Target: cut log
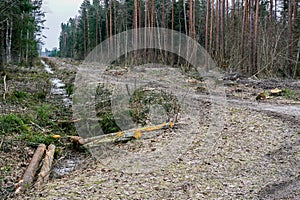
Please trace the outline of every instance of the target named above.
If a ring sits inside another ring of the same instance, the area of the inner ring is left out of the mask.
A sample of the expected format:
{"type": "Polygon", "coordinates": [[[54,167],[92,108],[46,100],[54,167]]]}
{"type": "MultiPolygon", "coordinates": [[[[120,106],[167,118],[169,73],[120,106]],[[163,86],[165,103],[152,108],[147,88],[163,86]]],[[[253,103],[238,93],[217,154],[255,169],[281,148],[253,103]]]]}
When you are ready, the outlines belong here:
{"type": "Polygon", "coordinates": [[[32,183],[36,172],[38,168],[43,155],[46,148],[46,145],[44,144],[40,144],[36,150],[32,158],[30,163],[25,172],[22,179],[21,179],[17,185],[17,187],[15,193],[18,194],[24,192],[26,188],[28,188],[32,183]]]}
{"type": "Polygon", "coordinates": [[[165,123],[158,125],[145,127],[137,129],[133,129],[109,134],[102,135],[84,139],[82,138],[78,138],[78,144],[83,145],[88,148],[96,146],[102,143],[112,142],[116,142],[127,141],[133,139],[138,139],[142,137],[143,133],[148,132],[169,128],[173,128],[174,124],[171,122],[167,123],[165,123]]]}
{"type": "Polygon", "coordinates": [[[43,165],[40,172],[38,176],[38,179],[35,185],[36,188],[38,188],[42,186],[42,185],[47,183],[49,179],[49,177],[51,170],[53,162],[54,155],[56,146],[52,144],[50,145],[49,145],[45,156],[43,165]]]}
{"type": "Polygon", "coordinates": [[[270,90],[270,95],[273,96],[281,96],[282,92],[282,90],[277,88],[270,90]]]}

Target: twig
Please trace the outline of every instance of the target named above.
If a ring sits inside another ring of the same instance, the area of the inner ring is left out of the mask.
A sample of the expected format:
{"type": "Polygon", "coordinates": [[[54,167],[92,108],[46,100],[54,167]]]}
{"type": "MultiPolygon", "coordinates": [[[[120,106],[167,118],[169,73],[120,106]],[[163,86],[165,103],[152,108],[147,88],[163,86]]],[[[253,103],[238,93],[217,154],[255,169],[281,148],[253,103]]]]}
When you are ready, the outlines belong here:
{"type": "Polygon", "coordinates": [[[31,121],[30,121],[32,125],[33,125],[40,129],[41,131],[46,132],[46,129],[31,121]]]}
{"type": "Polygon", "coordinates": [[[73,119],[69,120],[57,120],[58,123],[75,123],[81,121],[81,119],[73,119]]]}

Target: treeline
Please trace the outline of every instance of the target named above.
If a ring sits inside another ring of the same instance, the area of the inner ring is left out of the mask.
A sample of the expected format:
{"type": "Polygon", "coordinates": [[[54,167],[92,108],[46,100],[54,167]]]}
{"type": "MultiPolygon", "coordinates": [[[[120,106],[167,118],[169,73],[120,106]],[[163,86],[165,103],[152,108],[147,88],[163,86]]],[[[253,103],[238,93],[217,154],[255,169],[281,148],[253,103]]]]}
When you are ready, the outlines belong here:
{"type": "MultiPolygon", "coordinates": [[[[292,77],[299,75],[300,27],[299,1],[294,0],[197,0],[113,0],[84,0],[80,8],[78,17],[70,18],[68,22],[61,24],[59,56],[80,59],[84,59],[92,49],[101,42],[117,33],[140,27],[160,27],[172,29],[186,34],[199,42],[211,55],[221,68],[231,71],[238,71],[250,75],[269,75],[278,74],[283,76],[292,77]]],[[[180,60],[171,55],[175,64],[180,60]]],[[[162,57],[169,58],[168,53],[163,53],[162,57]]]]}
{"type": "Polygon", "coordinates": [[[4,64],[12,62],[22,63],[28,65],[32,65],[33,59],[39,55],[39,49],[42,42],[42,32],[44,20],[44,13],[41,9],[42,5],[42,0],[0,0],[0,41],[1,39],[0,48],[0,64],[4,65],[4,64]]]}

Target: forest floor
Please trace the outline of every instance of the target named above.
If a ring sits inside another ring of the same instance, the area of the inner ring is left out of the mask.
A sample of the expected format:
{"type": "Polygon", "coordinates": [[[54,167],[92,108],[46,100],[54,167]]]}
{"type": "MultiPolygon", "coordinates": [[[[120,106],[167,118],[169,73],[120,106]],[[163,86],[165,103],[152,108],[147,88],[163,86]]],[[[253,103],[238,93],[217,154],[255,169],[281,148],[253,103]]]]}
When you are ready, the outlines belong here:
{"type": "MultiPolygon", "coordinates": [[[[222,102],[216,101],[217,108],[226,114],[224,126],[210,151],[205,150],[205,133],[208,129],[209,117],[202,117],[196,133],[191,136],[184,135],[194,124],[189,124],[189,120],[183,117],[178,125],[173,129],[159,131],[155,138],[134,140],[111,147],[111,152],[123,151],[117,157],[96,159],[84,151],[70,151],[71,147],[61,147],[56,159],[56,168],[71,160],[76,167],[70,173],[53,175],[49,183],[39,190],[35,189],[30,190],[21,196],[11,196],[10,191],[21,176],[29,162],[34,150],[35,145],[30,146],[31,143],[21,141],[15,136],[2,136],[0,140],[1,174],[0,178],[2,187],[0,195],[7,198],[32,199],[197,199],[300,199],[300,81],[272,79],[263,80],[249,79],[228,74],[224,78],[227,107],[222,107],[222,102]],[[261,93],[275,88],[284,89],[282,95],[271,97],[257,101],[256,97],[261,93]],[[137,166],[140,170],[133,170],[135,159],[141,159],[140,154],[144,157],[145,166],[137,166]],[[154,154],[157,150],[164,155],[163,160],[155,167],[150,165],[157,162],[154,154]],[[185,137],[190,137],[191,141],[187,146],[183,145],[185,137]],[[184,149],[173,156],[174,149],[184,149]],[[127,165],[118,166],[122,161],[128,161],[127,165]],[[183,142],[171,143],[179,137],[183,142]],[[167,149],[168,143],[172,144],[171,149],[167,149]]],[[[68,60],[51,59],[56,76],[69,85],[74,79],[76,66],[68,60]]],[[[71,119],[70,111],[51,95],[47,95],[41,102],[42,107],[46,100],[51,106],[55,105],[55,112],[48,116],[53,123],[62,118],[71,119]]],[[[1,101],[2,115],[10,113],[23,113],[33,106],[19,100],[16,102],[1,101]]],[[[210,113],[210,99],[205,92],[200,91],[194,97],[194,106],[201,109],[203,113],[210,113]]],[[[32,116],[33,120],[56,134],[63,134],[59,131],[65,132],[63,136],[75,134],[72,128],[65,129],[60,125],[43,123],[39,116],[32,116]]],[[[19,82],[12,76],[10,85],[15,87],[40,88],[41,86],[33,87],[33,82],[22,76],[20,71],[19,82]]],[[[38,79],[40,84],[44,83],[45,92],[51,92],[46,82],[40,80],[49,80],[53,75],[44,74],[38,79]]],[[[27,74],[41,74],[41,68],[36,68],[26,71],[27,74]]],[[[64,140],[53,142],[66,144],[64,140]]],[[[31,94],[38,91],[26,91],[31,94]]]]}

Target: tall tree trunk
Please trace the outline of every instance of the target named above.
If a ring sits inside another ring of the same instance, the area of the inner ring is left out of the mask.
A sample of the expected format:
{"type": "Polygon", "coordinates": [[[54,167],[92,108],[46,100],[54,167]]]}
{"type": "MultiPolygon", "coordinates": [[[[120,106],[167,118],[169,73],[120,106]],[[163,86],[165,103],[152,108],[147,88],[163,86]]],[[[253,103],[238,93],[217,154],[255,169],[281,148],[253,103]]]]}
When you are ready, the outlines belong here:
{"type": "Polygon", "coordinates": [[[235,33],[235,0],[231,0],[231,7],[232,5],[231,14],[231,35],[232,37],[235,33]]]}
{"type": "Polygon", "coordinates": [[[287,50],[288,48],[287,57],[289,61],[288,62],[288,67],[287,71],[288,75],[291,75],[292,73],[292,68],[290,60],[292,59],[292,54],[293,40],[292,25],[293,27],[292,18],[292,11],[293,13],[292,6],[292,1],[294,0],[288,0],[288,43],[287,50]]]}
{"type": "MultiPolygon", "coordinates": [[[[151,2],[151,27],[155,27],[155,1],[153,0],[151,2]]],[[[154,45],[155,32],[154,33],[152,28],[150,35],[150,46],[154,45]]],[[[154,59],[156,51],[153,49],[151,49],[150,52],[150,59],[154,59]]]]}
{"type": "Polygon", "coordinates": [[[296,23],[296,21],[298,14],[298,1],[296,0],[294,0],[293,13],[292,26],[294,27],[296,23]]]}
{"type": "Polygon", "coordinates": [[[100,5],[97,5],[96,10],[96,18],[95,33],[96,31],[95,36],[95,45],[96,47],[99,43],[98,39],[99,37],[99,30],[101,31],[101,29],[99,29],[99,11],[99,7],[98,6],[100,5]]]}
{"type": "Polygon", "coordinates": [[[221,32],[220,30],[221,34],[220,32],[221,36],[220,38],[221,40],[221,58],[222,64],[223,64],[225,57],[225,19],[224,21],[225,15],[225,0],[222,0],[221,16],[221,32]]]}
{"type": "Polygon", "coordinates": [[[84,46],[84,59],[87,55],[87,40],[86,36],[87,32],[86,27],[86,15],[84,15],[83,18],[83,36],[84,42],[83,40],[84,46]]]}
{"type": "MultiPolygon", "coordinates": [[[[108,0],[104,0],[105,2],[104,1],[105,7],[105,15],[106,29],[106,37],[104,38],[108,38],[109,36],[109,23],[108,8],[108,0]]],[[[108,52],[110,52],[110,50],[111,46],[109,41],[108,46],[108,52]]]]}
{"type": "MultiPolygon", "coordinates": [[[[138,44],[137,45],[138,41],[138,28],[137,30],[138,26],[138,0],[134,0],[134,6],[133,27],[134,25],[133,29],[134,27],[133,42],[135,48],[138,44]]],[[[137,61],[137,51],[135,51],[134,54],[134,62],[137,61]]],[[[136,64],[135,62],[134,64],[136,64]]]]}
{"type": "Polygon", "coordinates": [[[209,29],[209,24],[210,8],[210,0],[207,1],[206,17],[206,27],[205,42],[205,48],[208,52],[208,45],[209,37],[208,39],[209,35],[208,37],[209,29]]]}
{"type": "Polygon", "coordinates": [[[273,0],[270,0],[270,4],[269,17],[270,22],[272,22],[273,16],[273,0]]]}
{"type": "Polygon", "coordinates": [[[110,0],[109,5],[109,14],[110,12],[109,19],[110,22],[109,23],[109,28],[110,36],[109,34],[110,39],[109,42],[110,40],[110,45],[111,49],[114,49],[113,44],[113,40],[112,42],[113,36],[113,15],[112,4],[112,0],[110,0]]]}
{"type": "Polygon", "coordinates": [[[217,59],[218,63],[219,63],[220,58],[219,60],[220,46],[220,1],[218,0],[216,0],[216,18],[215,22],[216,26],[216,34],[215,51],[215,55],[217,59]]]}
{"type": "Polygon", "coordinates": [[[12,59],[11,52],[12,36],[12,34],[13,23],[14,22],[10,21],[10,19],[7,19],[7,23],[6,38],[6,61],[7,63],[11,62],[11,57],[12,59]]]}
{"type": "Polygon", "coordinates": [[[211,12],[210,27],[210,38],[209,43],[210,41],[209,50],[211,57],[212,55],[213,51],[212,53],[213,39],[213,29],[214,25],[213,27],[214,21],[214,0],[212,0],[211,5],[211,12]]]}
{"type": "Polygon", "coordinates": [[[259,0],[255,0],[256,11],[255,12],[255,19],[254,36],[254,64],[252,72],[252,74],[256,73],[258,69],[257,70],[258,64],[258,31],[259,15],[259,0]]]}
{"type": "Polygon", "coordinates": [[[152,20],[151,25],[153,27],[155,27],[155,2],[156,1],[152,0],[152,4],[151,15],[152,20]]]}
{"type": "Polygon", "coordinates": [[[148,22],[148,0],[145,0],[145,17],[144,21],[145,25],[144,38],[144,49],[145,47],[144,52],[144,58],[147,58],[147,48],[146,50],[147,44],[147,39],[148,41],[147,32],[147,28],[145,28],[149,26],[147,22],[148,22]]]}
{"type": "Polygon", "coordinates": [[[185,0],[183,0],[183,4],[184,14],[184,20],[185,30],[185,34],[188,34],[187,22],[187,18],[186,9],[185,0]]]}
{"type": "Polygon", "coordinates": [[[193,39],[196,39],[197,34],[196,33],[196,0],[193,2],[193,39]]]}
{"type": "MultiPolygon", "coordinates": [[[[162,13],[161,24],[162,22],[161,27],[164,28],[165,28],[165,2],[166,1],[162,0],[162,13]]],[[[165,50],[166,48],[166,41],[167,37],[166,39],[165,34],[164,32],[162,35],[163,38],[162,39],[164,47],[165,50]]],[[[166,61],[167,59],[167,53],[169,52],[165,51],[164,53],[163,60],[166,61]]]]}
{"type": "Polygon", "coordinates": [[[193,38],[193,0],[189,0],[189,36],[193,38]]]}
{"type": "Polygon", "coordinates": [[[274,16],[274,21],[278,20],[277,19],[277,0],[274,0],[274,7],[275,11],[274,16]]]}
{"type": "Polygon", "coordinates": [[[249,0],[250,16],[250,27],[249,44],[249,49],[250,53],[249,58],[249,65],[248,70],[249,74],[254,74],[254,1],[256,0],[249,0]]]}
{"type": "Polygon", "coordinates": [[[114,0],[114,35],[118,34],[117,33],[117,11],[116,4],[116,0],[114,0]]]}
{"type": "Polygon", "coordinates": [[[91,50],[91,39],[90,34],[91,36],[90,21],[89,12],[89,8],[86,8],[87,18],[87,43],[88,41],[87,46],[87,52],[88,54],[91,50]]]}
{"type": "MultiPolygon", "coordinates": [[[[175,7],[174,9],[175,5],[175,0],[172,0],[172,14],[171,27],[172,31],[171,38],[171,49],[175,48],[174,47],[174,32],[173,34],[174,30],[174,25],[175,13],[174,11],[175,7]]],[[[175,60],[174,55],[175,54],[172,54],[171,60],[171,64],[173,67],[174,63],[174,58],[175,60]]]]}
{"type": "Polygon", "coordinates": [[[229,2],[230,1],[226,0],[226,18],[225,22],[226,20],[226,26],[229,19],[229,2]]]}
{"type": "Polygon", "coordinates": [[[29,57],[29,30],[27,30],[26,33],[26,44],[25,57],[25,61],[28,65],[29,57]]]}
{"type": "Polygon", "coordinates": [[[245,33],[247,29],[248,19],[248,1],[250,0],[245,0],[244,12],[243,17],[242,27],[241,40],[241,59],[244,59],[245,41],[246,41],[245,38],[245,33]]]}

